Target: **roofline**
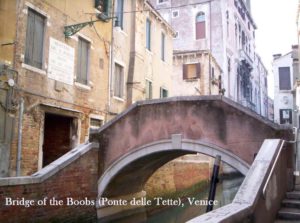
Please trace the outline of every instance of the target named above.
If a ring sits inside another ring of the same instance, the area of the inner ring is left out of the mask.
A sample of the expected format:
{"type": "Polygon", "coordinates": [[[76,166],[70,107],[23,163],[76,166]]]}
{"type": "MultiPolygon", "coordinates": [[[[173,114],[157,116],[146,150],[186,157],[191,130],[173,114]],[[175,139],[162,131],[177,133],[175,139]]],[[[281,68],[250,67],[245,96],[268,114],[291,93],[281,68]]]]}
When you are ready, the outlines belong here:
{"type": "Polygon", "coordinates": [[[176,32],[172,27],[161,15],[152,5],[148,0],[144,0],[144,4],[149,8],[151,13],[152,13],[160,19],[162,23],[166,26],[167,30],[170,30],[172,34],[175,38],[176,34],[176,32]]]}

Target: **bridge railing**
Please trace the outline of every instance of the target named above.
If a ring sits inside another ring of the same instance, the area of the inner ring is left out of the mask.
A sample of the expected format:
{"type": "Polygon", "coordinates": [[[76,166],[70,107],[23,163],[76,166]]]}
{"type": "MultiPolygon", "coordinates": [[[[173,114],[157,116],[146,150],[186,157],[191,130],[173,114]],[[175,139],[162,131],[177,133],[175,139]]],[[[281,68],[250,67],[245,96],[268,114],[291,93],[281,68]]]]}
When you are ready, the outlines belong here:
{"type": "Polygon", "coordinates": [[[244,180],[237,193],[232,203],[200,216],[190,220],[188,223],[199,223],[203,222],[208,223],[218,223],[237,222],[241,223],[252,222],[273,222],[280,207],[281,201],[285,195],[285,192],[292,189],[292,179],[293,165],[291,161],[293,156],[293,152],[291,148],[289,148],[286,142],[278,139],[266,139],[260,149],[244,180]],[[265,188],[265,195],[263,195],[263,189],[268,180],[268,184],[265,188]]]}

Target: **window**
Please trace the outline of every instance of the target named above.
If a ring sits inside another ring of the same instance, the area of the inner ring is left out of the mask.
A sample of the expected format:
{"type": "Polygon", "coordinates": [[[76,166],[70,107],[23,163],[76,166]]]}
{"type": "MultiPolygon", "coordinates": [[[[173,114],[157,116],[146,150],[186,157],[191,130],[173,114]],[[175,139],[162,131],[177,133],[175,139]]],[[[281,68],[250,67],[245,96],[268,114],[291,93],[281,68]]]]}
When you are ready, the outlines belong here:
{"type": "Polygon", "coordinates": [[[163,32],[161,35],[161,58],[164,62],[165,60],[165,35],[163,32]]]}
{"type": "Polygon", "coordinates": [[[43,51],[44,45],[43,47],[44,37],[45,18],[44,16],[29,8],[28,11],[28,18],[27,22],[26,39],[25,59],[25,63],[29,65],[33,66],[37,68],[42,69],[43,62],[43,51]]]}
{"type": "Polygon", "coordinates": [[[160,98],[164,98],[168,97],[168,90],[164,89],[166,88],[161,87],[160,90],[160,98]]]}
{"type": "Polygon", "coordinates": [[[169,1],[167,0],[157,0],[157,3],[160,4],[167,2],[169,1]]]}
{"type": "Polygon", "coordinates": [[[116,15],[117,16],[116,21],[116,26],[121,28],[122,30],[123,28],[123,20],[124,4],[124,0],[117,0],[117,4],[116,15]]]}
{"type": "Polygon", "coordinates": [[[290,109],[280,109],[280,124],[292,124],[292,110],[290,109]]]}
{"type": "Polygon", "coordinates": [[[206,37],[205,28],[205,16],[204,12],[199,12],[196,17],[196,39],[202,39],[206,37]]]}
{"type": "Polygon", "coordinates": [[[146,47],[150,52],[151,48],[151,22],[147,17],[146,24],[146,47]]]}
{"type": "Polygon", "coordinates": [[[110,13],[111,9],[111,1],[109,0],[95,0],[95,8],[100,11],[100,12],[105,14],[105,16],[109,17],[111,12],[110,13]]]}
{"type": "Polygon", "coordinates": [[[78,42],[78,47],[77,66],[77,71],[76,82],[87,85],[88,83],[88,69],[89,57],[89,53],[90,43],[82,38],[79,37],[78,42]]]}
{"type": "Polygon", "coordinates": [[[193,79],[200,78],[201,68],[201,67],[200,63],[196,63],[194,64],[184,64],[183,67],[183,80],[193,79]]]}
{"type": "Polygon", "coordinates": [[[103,124],[103,120],[94,118],[90,118],[90,129],[91,129],[95,130],[100,128],[103,124]]]}
{"type": "Polygon", "coordinates": [[[152,82],[148,80],[146,80],[146,99],[152,99],[152,82]]]}
{"type": "Polygon", "coordinates": [[[177,31],[176,30],[175,37],[172,38],[174,39],[178,39],[179,37],[179,32],[177,31]]]}
{"type": "Polygon", "coordinates": [[[214,68],[213,66],[211,69],[211,78],[214,80],[215,79],[214,68]]]}
{"type": "Polygon", "coordinates": [[[179,16],[179,11],[177,10],[173,11],[172,12],[172,18],[175,18],[179,16]]]}
{"type": "Polygon", "coordinates": [[[290,90],[291,88],[290,70],[290,67],[279,67],[278,72],[279,70],[279,89],[282,90],[290,90]]]}
{"type": "Polygon", "coordinates": [[[123,98],[124,84],[124,71],[123,73],[124,68],[120,65],[116,63],[115,62],[114,77],[114,96],[118,97],[119,98],[123,98]]]}

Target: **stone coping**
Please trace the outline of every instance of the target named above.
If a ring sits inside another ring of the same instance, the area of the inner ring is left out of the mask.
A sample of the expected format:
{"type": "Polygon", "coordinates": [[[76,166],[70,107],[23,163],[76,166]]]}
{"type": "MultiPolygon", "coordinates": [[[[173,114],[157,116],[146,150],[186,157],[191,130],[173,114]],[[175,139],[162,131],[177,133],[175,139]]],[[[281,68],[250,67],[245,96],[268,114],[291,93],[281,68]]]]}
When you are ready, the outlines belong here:
{"type": "Polygon", "coordinates": [[[232,107],[252,117],[276,130],[283,130],[292,129],[290,128],[281,126],[272,122],[266,118],[263,117],[259,115],[253,111],[226,97],[221,95],[208,95],[206,96],[185,96],[173,97],[157,99],[138,101],[130,106],[130,107],[106,123],[98,129],[96,130],[92,130],[91,133],[92,137],[93,137],[100,133],[114,124],[118,121],[123,118],[137,108],[143,106],[160,104],[165,103],[179,102],[177,103],[190,101],[194,102],[205,101],[219,101],[232,107]]]}
{"type": "Polygon", "coordinates": [[[99,148],[99,147],[98,143],[84,143],[86,144],[81,144],[76,147],[56,160],[30,176],[10,177],[0,178],[0,186],[18,185],[31,184],[40,183],[46,180],[67,166],[93,148],[99,148]]]}
{"type": "Polygon", "coordinates": [[[278,153],[280,148],[284,142],[278,139],[266,139],[260,149],[258,154],[237,193],[232,203],[200,216],[192,219],[187,222],[190,223],[209,223],[232,222],[240,222],[250,214],[253,210],[258,200],[261,195],[262,189],[270,171],[274,160],[278,153]]]}

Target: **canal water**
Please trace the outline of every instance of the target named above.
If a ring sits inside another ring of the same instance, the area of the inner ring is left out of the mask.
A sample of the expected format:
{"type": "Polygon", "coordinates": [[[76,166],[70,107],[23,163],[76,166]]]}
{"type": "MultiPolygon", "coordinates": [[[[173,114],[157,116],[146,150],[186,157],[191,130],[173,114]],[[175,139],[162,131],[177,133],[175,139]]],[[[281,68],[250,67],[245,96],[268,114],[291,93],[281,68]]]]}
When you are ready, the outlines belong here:
{"type": "MultiPolygon", "coordinates": [[[[198,206],[189,204],[188,200],[183,199],[185,205],[177,206],[165,207],[154,211],[148,208],[142,209],[136,214],[132,214],[117,220],[111,221],[109,222],[120,223],[125,223],[132,222],[137,223],[141,222],[146,223],[183,223],[189,220],[206,212],[206,206],[198,206]]],[[[236,193],[244,178],[242,175],[234,175],[220,180],[217,187],[215,200],[218,201],[214,208],[215,209],[225,205],[231,203],[236,193]]],[[[207,200],[208,195],[209,191],[209,186],[207,186],[199,192],[194,192],[193,194],[189,194],[188,197],[197,199],[198,200],[207,200]]]]}

